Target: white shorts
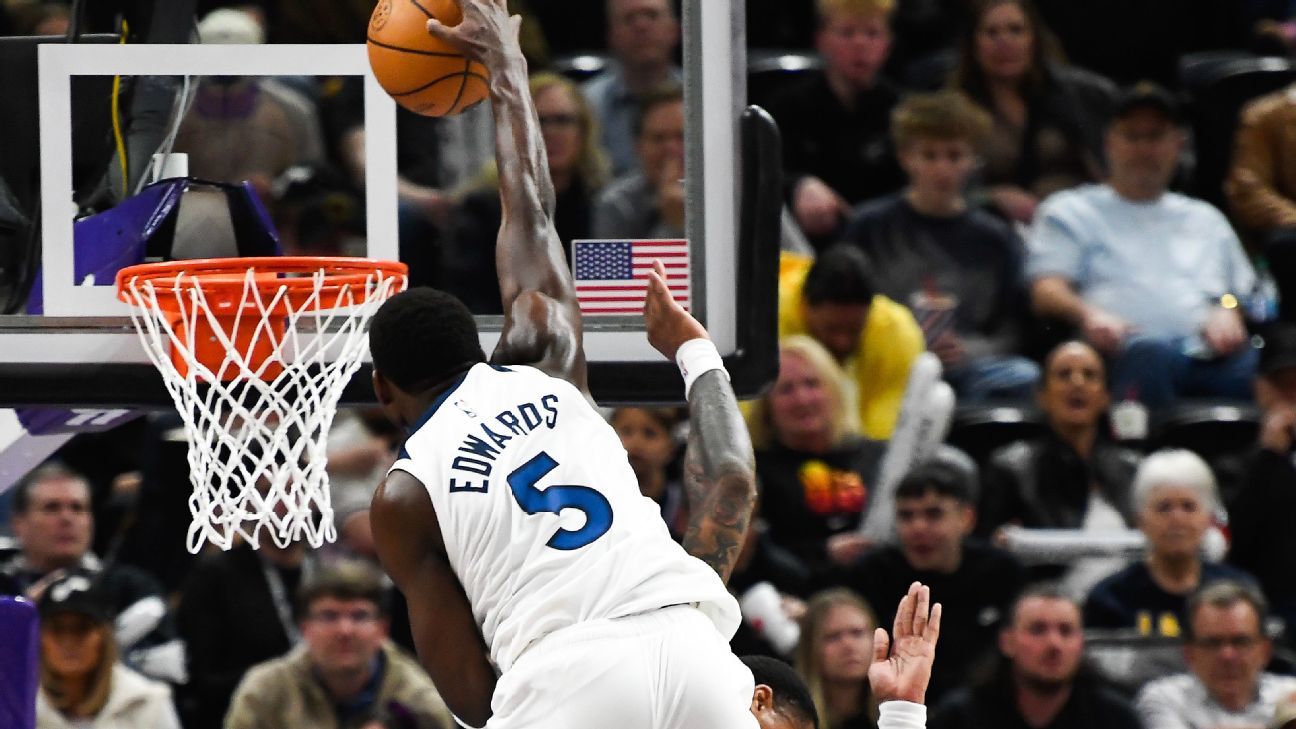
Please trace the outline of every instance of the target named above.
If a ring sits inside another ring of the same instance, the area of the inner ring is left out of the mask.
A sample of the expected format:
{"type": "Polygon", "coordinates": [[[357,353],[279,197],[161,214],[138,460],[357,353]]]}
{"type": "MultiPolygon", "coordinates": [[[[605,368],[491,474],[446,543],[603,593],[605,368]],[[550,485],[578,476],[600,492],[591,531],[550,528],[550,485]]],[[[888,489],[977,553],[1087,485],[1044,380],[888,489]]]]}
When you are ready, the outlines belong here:
{"type": "Polygon", "coordinates": [[[679,605],[617,619],[593,621],[555,631],[528,648],[499,680],[492,698],[493,715],[485,729],[755,729],[758,725],[750,710],[755,681],[749,669],[734,655],[711,621],[694,607],[679,605]]]}

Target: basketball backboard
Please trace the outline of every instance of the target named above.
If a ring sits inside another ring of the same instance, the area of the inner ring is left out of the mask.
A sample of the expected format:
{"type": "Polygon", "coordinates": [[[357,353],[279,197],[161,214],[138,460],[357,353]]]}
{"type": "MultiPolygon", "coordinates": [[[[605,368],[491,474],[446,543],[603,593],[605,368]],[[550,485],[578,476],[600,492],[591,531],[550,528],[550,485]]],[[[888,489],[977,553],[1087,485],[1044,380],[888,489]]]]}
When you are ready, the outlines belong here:
{"type": "MultiPolygon", "coordinates": [[[[0,316],[0,405],[83,405],[101,407],[167,407],[171,402],[128,319],[126,306],[116,299],[111,280],[77,280],[77,259],[84,240],[74,246],[72,190],[73,149],[71,123],[74,107],[86,101],[73,99],[73,80],[84,77],[149,76],[162,69],[170,76],[352,76],[364,78],[366,256],[398,259],[396,109],[370,74],[364,46],[101,45],[51,44],[39,48],[40,166],[43,312],[0,316]]],[[[774,281],[777,264],[778,164],[767,116],[753,115],[744,121],[745,78],[744,9],[740,0],[686,0],[683,5],[686,142],[687,231],[693,311],[707,326],[729,364],[739,394],[753,394],[774,376],[774,281]]],[[[678,373],[647,344],[638,315],[587,318],[585,347],[591,363],[591,387],[602,402],[672,402],[683,397],[678,373]]],[[[347,389],[343,403],[364,403],[372,399],[366,366],[347,389]]],[[[492,350],[502,324],[501,317],[483,316],[478,319],[485,351],[492,350]]]]}

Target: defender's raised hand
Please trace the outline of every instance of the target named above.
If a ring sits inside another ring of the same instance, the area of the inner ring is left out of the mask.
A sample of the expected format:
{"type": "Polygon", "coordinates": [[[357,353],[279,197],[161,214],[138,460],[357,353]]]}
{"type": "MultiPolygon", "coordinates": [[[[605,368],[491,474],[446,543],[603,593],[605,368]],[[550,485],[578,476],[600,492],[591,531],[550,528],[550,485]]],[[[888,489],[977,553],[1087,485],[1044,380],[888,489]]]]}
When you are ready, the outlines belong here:
{"type": "Polygon", "coordinates": [[[428,20],[427,27],[429,34],[452,45],[472,60],[478,61],[494,72],[511,55],[521,55],[519,38],[521,16],[509,16],[506,0],[452,0],[461,7],[463,18],[458,25],[448,26],[433,18],[428,20]]]}
{"type": "Polygon", "coordinates": [[[654,261],[653,270],[648,273],[648,288],[644,309],[644,314],[647,334],[650,344],[668,359],[674,362],[678,348],[688,340],[710,337],[703,326],[677,302],[673,299],[666,281],[666,270],[661,261],[654,261]]]}
{"type": "Polygon", "coordinates": [[[870,687],[877,701],[902,700],[923,704],[930,677],[940,630],[941,604],[930,605],[930,588],[915,581],[901,600],[895,616],[892,638],[881,626],[875,631],[873,662],[868,671],[870,687]]]}
{"type": "MultiPolygon", "coordinates": [[[[684,461],[684,486],[688,501],[689,521],[682,545],[686,552],[712,567],[724,582],[729,579],[742,547],[756,499],[754,460],[750,436],[739,411],[735,395],[713,344],[694,342],[711,349],[711,358],[692,359],[692,365],[677,361],[684,376],[691,425],[684,461]],[[686,369],[696,367],[691,375],[686,369]]],[[[681,346],[690,341],[710,338],[704,327],[673,298],[668,287],[665,266],[657,260],[648,275],[648,287],[644,310],[647,336],[653,347],[668,359],[675,362],[681,346]]]]}

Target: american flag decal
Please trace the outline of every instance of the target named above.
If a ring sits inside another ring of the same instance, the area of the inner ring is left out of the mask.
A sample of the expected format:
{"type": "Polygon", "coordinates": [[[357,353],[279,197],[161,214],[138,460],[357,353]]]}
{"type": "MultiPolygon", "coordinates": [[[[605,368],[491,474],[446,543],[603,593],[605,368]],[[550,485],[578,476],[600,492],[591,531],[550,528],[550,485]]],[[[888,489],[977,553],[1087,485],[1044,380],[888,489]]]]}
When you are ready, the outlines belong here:
{"type": "Polygon", "coordinates": [[[578,300],[582,315],[633,315],[642,313],[647,287],[647,277],[654,260],[661,260],[666,269],[668,286],[673,296],[686,310],[690,309],[690,264],[688,240],[578,240],[573,242],[573,270],[578,300]]]}

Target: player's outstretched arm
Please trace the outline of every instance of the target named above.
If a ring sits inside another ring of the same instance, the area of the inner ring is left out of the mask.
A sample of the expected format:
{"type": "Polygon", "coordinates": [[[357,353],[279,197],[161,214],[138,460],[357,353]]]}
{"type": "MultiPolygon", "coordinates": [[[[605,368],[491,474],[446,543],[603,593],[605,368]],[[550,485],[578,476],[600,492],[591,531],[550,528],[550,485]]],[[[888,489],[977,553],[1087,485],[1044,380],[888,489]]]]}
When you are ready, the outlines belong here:
{"type": "Polygon", "coordinates": [[[408,602],[410,624],[418,656],[450,709],[460,719],[475,727],[484,727],[491,715],[491,701],[497,677],[464,591],[448,562],[438,522],[426,490],[418,480],[402,471],[393,471],[380,486],[371,503],[370,516],[377,554],[384,569],[392,578],[408,602]]]}
{"type": "Polygon", "coordinates": [[[553,224],[556,199],[548,168],[545,146],[528,84],[527,67],[517,39],[521,17],[509,17],[505,0],[457,0],[463,9],[464,21],[451,29],[432,19],[428,25],[429,32],[461,49],[470,58],[486,66],[490,75],[489,87],[495,125],[495,139],[503,217],[496,249],[497,269],[505,318],[504,329],[492,360],[501,363],[533,364],[550,374],[572,381],[583,391],[587,389],[586,366],[582,345],[582,326],[573,283],[562,245],[553,224]]]}
{"type": "MultiPolygon", "coordinates": [[[[683,545],[688,553],[706,562],[727,582],[742,546],[756,500],[754,458],[751,441],[726,374],[721,368],[701,373],[687,390],[691,426],[685,457],[684,480],[690,506],[690,518],[683,545]]],[[[673,299],[666,284],[664,267],[657,261],[650,276],[645,315],[648,338],[657,350],[673,361],[686,341],[710,338],[705,329],[673,299]]]]}

